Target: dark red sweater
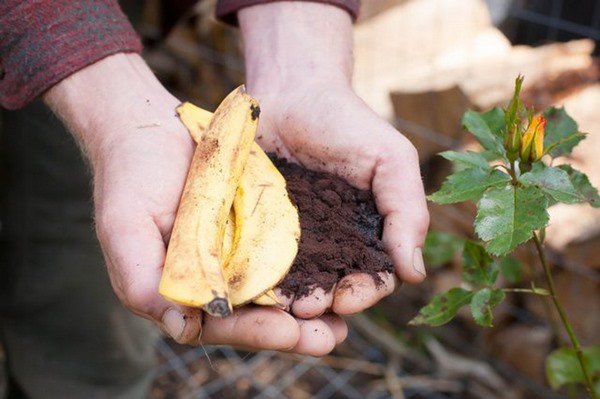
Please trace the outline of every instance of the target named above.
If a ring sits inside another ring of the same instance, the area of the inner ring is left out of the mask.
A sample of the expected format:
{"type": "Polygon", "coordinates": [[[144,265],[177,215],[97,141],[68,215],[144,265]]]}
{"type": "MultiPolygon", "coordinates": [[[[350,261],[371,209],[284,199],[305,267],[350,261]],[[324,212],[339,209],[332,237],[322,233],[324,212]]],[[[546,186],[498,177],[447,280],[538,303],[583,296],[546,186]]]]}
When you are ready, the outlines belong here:
{"type": "MultiPolygon", "coordinates": [[[[20,108],[69,75],[109,55],[121,52],[140,52],[142,48],[140,40],[128,20],[119,7],[117,0],[1,0],[0,5],[0,106],[10,109],[20,108]]],[[[217,17],[223,21],[235,24],[237,10],[249,6],[279,0],[219,0],[217,4],[217,17]]],[[[356,20],[360,0],[293,0],[297,1],[313,1],[331,4],[346,9],[356,20]]]]}

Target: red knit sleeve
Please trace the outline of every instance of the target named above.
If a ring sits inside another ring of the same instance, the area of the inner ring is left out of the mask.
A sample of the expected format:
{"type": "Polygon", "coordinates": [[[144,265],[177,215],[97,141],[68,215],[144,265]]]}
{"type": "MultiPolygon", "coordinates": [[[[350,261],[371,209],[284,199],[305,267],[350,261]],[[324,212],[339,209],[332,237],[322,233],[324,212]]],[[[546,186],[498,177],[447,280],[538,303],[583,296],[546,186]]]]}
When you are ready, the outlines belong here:
{"type": "MultiPolygon", "coordinates": [[[[233,25],[237,25],[237,18],[236,14],[239,9],[255,5],[284,0],[218,0],[216,11],[217,18],[226,23],[233,25]]],[[[358,17],[360,6],[360,0],[285,0],[286,1],[306,1],[323,3],[333,5],[341,8],[347,11],[355,22],[358,17]]]]}
{"type": "Polygon", "coordinates": [[[121,52],[140,52],[142,47],[140,40],[128,20],[119,7],[117,0],[2,0],[0,4],[0,105],[9,109],[20,108],[69,75],[109,55],[121,52]]]}

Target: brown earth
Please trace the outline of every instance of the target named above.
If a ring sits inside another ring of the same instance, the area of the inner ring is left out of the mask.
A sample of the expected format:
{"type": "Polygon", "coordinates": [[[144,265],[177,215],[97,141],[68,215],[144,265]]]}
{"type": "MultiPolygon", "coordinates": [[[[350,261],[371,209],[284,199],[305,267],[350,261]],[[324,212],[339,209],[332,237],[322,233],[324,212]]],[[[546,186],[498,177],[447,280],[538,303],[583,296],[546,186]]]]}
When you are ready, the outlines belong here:
{"type": "Polygon", "coordinates": [[[312,171],[282,159],[272,157],[275,164],[286,179],[290,198],[299,211],[301,230],[301,237],[298,254],[290,271],[279,286],[285,295],[295,294],[297,298],[309,295],[316,286],[329,292],[337,282],[345,276],[354,273],[365,273],[373,277],[375,283],[382,284],[379,272],[393,272],[393,267],[390,257],[385,253],[381,237],[383,224],[370,191],[359,190],[333,174],[312,171]]]}

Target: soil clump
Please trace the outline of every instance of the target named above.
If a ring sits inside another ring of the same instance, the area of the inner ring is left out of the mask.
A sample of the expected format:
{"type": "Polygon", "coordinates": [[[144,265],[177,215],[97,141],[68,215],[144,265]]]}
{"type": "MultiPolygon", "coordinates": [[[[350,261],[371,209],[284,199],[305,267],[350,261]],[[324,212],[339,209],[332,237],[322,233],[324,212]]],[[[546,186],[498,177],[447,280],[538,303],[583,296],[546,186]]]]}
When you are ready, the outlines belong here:
{"type": "Polygon", "coordinates": [[[337,282],[347,275],[354,273],[364,273],[370,275],[377,284],[381,284],[380,272],[393,272],[393,265],[390,257],[386,254],[381,238],[383,227],[383,220],[377,211],[372,192],[357,189],[341,178],[329,173],[311,171],[299,165],[271,155],[272,160],[286,179],[288,192],[292,201],[299,211],[301,230],[301,237],[298,254],[290,271],[279,285],[285,295],[295,294],[299,298],[309,295],[316,286],[329,292],[337,282]]]}

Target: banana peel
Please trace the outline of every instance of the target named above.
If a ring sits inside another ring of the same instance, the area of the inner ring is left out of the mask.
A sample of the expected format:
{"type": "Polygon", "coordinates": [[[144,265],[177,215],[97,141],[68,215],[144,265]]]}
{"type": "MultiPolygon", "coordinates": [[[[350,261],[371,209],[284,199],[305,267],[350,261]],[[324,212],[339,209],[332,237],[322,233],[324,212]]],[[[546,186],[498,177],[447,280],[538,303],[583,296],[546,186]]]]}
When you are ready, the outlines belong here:
{"type": "Polygon", "coordinates": [[[222,250],[224,233],[237,188],[253,144],[258,122],[259,107],[255,99],[249,96],[242,86],[235,90],[224,99],[200,137],[200,142],[195,151],[180,202],[167,252],[164,268],[159,287],[159,293],[167,299],[184,305],[203,308],[209,314],[222,317],[229,315],[232,310],[227,281],[224,275],[222,265],[223,261],[222,250]]]}
{"type": "Polygon", "coordinates": [[[263,151],[253,148],[250,153],[247,164],[241,177],[233,205],[235,216],[235,234],[232,248],[224,269],[230,290],[230,299],[233,306],[239,306],[252,301],[278,284],[288,272],[297,254],[300,233],[298,212],[289,199],[284,178],[263,151]]]}
{"type": "MultiPolygon", "coordinates": [[[[249,302],[266,306],[281,306],[281,301],[272,289],[287,273],[296,255],[300,231],[297,211],[289,199],[285,185],[285,180],[261,148],[254,143],[234,201],[234,207],[230,213],[224,238],[223,253],[231,253],[224,266],[230,290],[232,306],[239,306],[249,302]]],[[[212,113],[186,102],[178,110],[181,119],[196,142],[200,142],[204,130],[209,125],[212,113]]]]}
{"type": "MultiPolygon", "coordinates": [[[[221,181],[236,189],[232,204],[228,198],[220,205],[213,196],[208,196],[209,203],[220,209],[213,217],[215,228],[195,232],[199,248],[209,248],[199,242],[206,240],[211,233],[211,247],[218,256],[211,258],[209,264],[199,263],[206,259],[193,259],[187,254],[181,254],[181,259],[167,267],[169,252],[159,291],[166,298],[188,306],[202,307],[209,313],[225,317],[233,308],[250,302],[266,306],[281,306],[281,302],[272,289],[287,274],[297,253],[300,230],[297,210],[288,197],[284,178],[259,146],[252,141],[243,170],[236,181],[237,175],[233,174],[231,179],[221,181]],[[216,278],[214,258],[219,260],[221,270],[221,279],[216,278]],[[191,290],[204,290],[195,297],[189,294],[191,290]],[[183,286],[187,295],[175,294],[183,286]],[[230,210],[225,215],[222,209],[228,205],[230,210]],[[175,279],[194,281],[186,284],[175,279]],[[198,265],[192,270],[188,265],[192,263],[198,265]]],[[[238,89],[225,99],[214,114],[188,103],[182,104],[177,110],[181,120],[188,129],[193,139],[202,147],[215,136],[214,125],[221,109],[232,106],[225,103],[238,89]]],[[[192,177],[205,186],[203,190],[213,190],[207,183],[207,175],[192,175],[191,170],[188,182],[192,177]]],[[[229,157],[243,160],[245,147],[241,151],[233,149],[229,157]]],[[[186,213],[181,217],[188,218],[198,217],[197,213],[186,213]]],[[[181,247],[172,234],[169,250],[173,244],[181,247]]],[[[186,192],[185,188],[177,218],[179,218],[186,192]]],[[[258,113],[256,104],[250,116],[258,113]]]]}
{"type": "MultiPolygon", "coordinates": [[[[232,209],[228,217],[224,236],[222,253],[225,259],[231,252],[233,245],[235,233],[235,214],[232,209]]],[[[272,306],[283,307],[282,302],[272,289],[253,299],[252,303],[263,306],[272,306]]],[[[235,286],[232,290],[230,286],[230,292],[235,292],[235,286]]],[[[235,301],[232,306],[236,306],[235,301]]]]}
{"type": "Polygon", "coordinates": [[[264,294],[259,297],[254,299],[252,303],[263,306],[272,306],[283,307],[283,305],[281,301],[277,295],[273,290],[269,290],[264,294]]]}

